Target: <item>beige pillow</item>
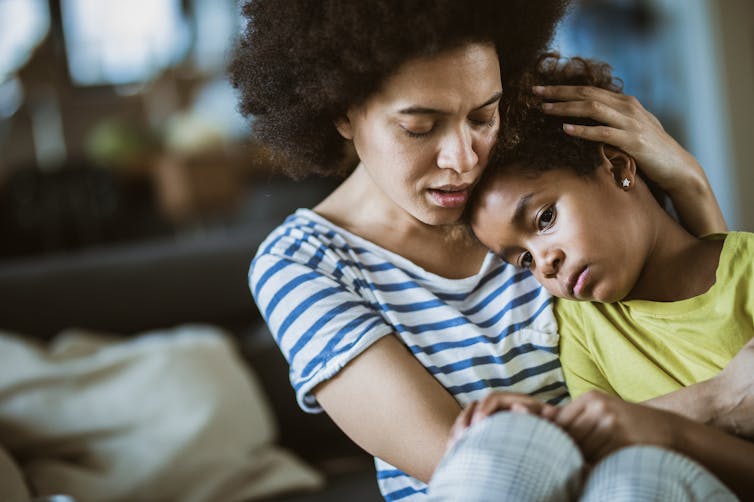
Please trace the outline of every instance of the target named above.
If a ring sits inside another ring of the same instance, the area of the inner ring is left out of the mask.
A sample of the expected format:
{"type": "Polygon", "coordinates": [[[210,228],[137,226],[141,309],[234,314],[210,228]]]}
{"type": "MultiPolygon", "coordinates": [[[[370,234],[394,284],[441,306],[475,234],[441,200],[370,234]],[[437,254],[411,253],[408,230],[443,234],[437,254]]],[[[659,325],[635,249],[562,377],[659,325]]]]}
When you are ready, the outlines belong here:
{"type": "Polygon", "coordinates": [[[9,334],[0,334],[0,444],[16,459],[35,494],[66,493],[80,501],[171,500],[191,502],[252,500],[291,490],[314,489],[323,485],[323,477],[290,453],[274,445],[276,431],[269,405],[259,385],[223,331],[206,325],[187,325],[168,330],[151,332],[126,340],[79,330],[66,330],[46,346],[9,334]]]}

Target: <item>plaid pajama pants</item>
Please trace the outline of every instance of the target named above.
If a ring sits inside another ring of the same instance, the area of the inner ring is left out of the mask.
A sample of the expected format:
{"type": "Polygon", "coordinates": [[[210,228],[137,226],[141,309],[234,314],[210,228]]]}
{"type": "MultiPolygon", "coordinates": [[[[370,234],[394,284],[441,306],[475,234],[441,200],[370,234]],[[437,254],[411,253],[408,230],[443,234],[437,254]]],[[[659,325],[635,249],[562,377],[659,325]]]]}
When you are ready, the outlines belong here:
{"type": "Polygon", "coordinates": [[[738,500],[730,490],[699,464],[674,452],[651,446],[635,446],[621,449],[607,457],[587,472],[584,461],[575,443],[560,428],[534,416],[510,413],[497,413],[469,429],[440,463],[429,485],[429,499],[435,502],[485,502],[501,501],[594,502],[598,501],[717,502],[738,500]]]}

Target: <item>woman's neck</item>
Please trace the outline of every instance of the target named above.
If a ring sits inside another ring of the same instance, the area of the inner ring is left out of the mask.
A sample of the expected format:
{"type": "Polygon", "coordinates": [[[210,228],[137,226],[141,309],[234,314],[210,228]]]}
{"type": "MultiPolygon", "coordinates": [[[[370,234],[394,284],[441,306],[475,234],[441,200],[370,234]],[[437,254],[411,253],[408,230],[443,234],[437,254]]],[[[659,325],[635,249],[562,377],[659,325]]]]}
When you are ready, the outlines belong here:
{"type": "Polygon", "coordinates": [[[341,227],[411,261],[429,272],[448,278],[462,278],[472,276],[478,272],[486,254],[486,249],[468,235],[461,225],[429,225],[420,221],[390,201],[377,188],[363,169],[357,168],[335,191],[315,207],[314,211],[341,227]]]}
{"type": "Polygon", "coordinates": [[[638,299],[663,302],[679,301],[701,295],[710,289],[716,280],[716,273],[723,241],[715,240],[703,240],[689,234],[679,223],[674,220],[658,205],[656,210],[646,216],[655,222],[653,229],[653,246],[649,253],[639,279],[626,299],[638,299]]]}

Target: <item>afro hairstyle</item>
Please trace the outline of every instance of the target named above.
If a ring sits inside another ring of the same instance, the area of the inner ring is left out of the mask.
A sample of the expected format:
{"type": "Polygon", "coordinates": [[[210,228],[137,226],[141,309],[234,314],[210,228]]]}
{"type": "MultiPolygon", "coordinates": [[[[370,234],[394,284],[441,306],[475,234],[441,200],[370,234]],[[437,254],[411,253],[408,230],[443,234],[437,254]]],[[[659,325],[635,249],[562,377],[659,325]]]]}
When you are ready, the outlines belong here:
{"type": "Polygon", "coordinates": [[[341,177],[348,174],[346,142],[338,133],[333,123],[351,107],[359,104],[379,90],[384,81],[406,62],[417,57],[425,57],[472,42],[493,43],[500,59],[503,86],[516,81],[526,69],[531,67],[550,41],[555,27],[566,9],[568,0],[478,0],[467,2],[453,0],[251,0],[241,8],[247,24],[234,52],[229,69],[230,80],[239,97],[239,111],[253,122],[253,136],[269,148],[286,174],[297,180],[312,174],[341,177]]]}

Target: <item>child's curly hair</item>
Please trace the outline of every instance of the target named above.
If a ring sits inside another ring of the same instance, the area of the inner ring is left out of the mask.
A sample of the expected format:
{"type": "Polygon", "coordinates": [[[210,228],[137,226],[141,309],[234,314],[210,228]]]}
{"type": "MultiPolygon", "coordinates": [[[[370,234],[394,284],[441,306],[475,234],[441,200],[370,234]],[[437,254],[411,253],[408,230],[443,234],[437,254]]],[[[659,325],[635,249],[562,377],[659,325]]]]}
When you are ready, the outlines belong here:
{"type": "Polygon", "coordinates": [[[294,178],[302,178],[310,174],[343,176],[353,167],[345,165],[345,142],[334,127],[334,121],[378,90],[385,80],[407,61],[416,57],[429,56],[471,42],[492,42],[499,54],[503,86],[518,79],[525,69],[531,66],[551,38],[555,25],[564,13],[568,0],[478,0],[471,2],[448,0],[251,0],[244,5],[243,14],[248,22],[230,66],[230,81],[239,93],[239,109],[246,116],[252,116],[255,136],[284,159],[284,172],[294,178]]]}
{"type": "Polygon", "coordinates": [[[590,174],[600,163],[599,143],[586,140],[567,135],[562,128],[564,122],[587,125],[596,125],[593,120],[573,117],[567,118],[545,114],[542,110],[543,99],[533,94],[532,87],[536,85],[571,85],[592,86],[622,93],[622,81],[614,77],[610,65],[604,62],[577,57],[563,58],[557,53],[547,53],[541,56],[535,69],[525,74],[516,85],[512,86],[502,106],[500,132],[497,144],[490,161],[487,175],[514,162],[520,167],[532,172],[539,172],[559,167],[567,167],[581,174],[590,174]]]}

